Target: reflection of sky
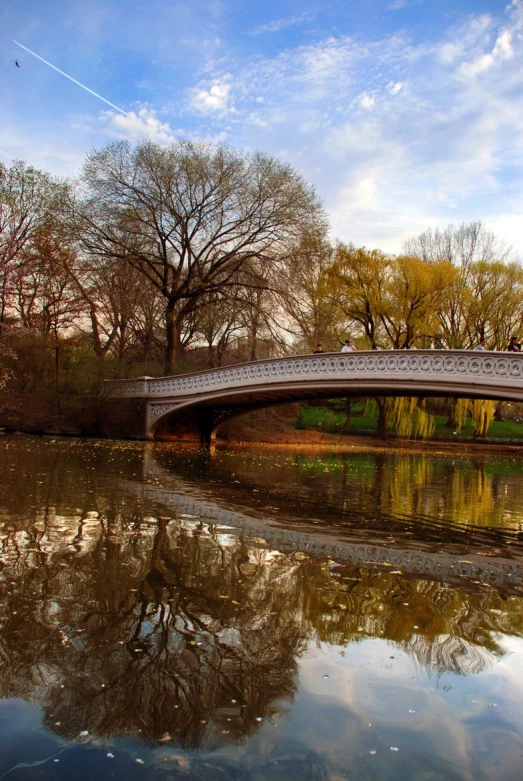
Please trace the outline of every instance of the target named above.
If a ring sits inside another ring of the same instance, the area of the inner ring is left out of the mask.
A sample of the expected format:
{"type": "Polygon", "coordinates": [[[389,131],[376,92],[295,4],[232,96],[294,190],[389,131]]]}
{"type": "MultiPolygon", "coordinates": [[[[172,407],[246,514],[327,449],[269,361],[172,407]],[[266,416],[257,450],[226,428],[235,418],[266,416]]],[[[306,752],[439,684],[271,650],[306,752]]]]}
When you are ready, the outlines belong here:
{"type": "MultiPolygon", "coordinates": [[[[208,755],[204,746],[198,753],[199,760],[219,769],[233,762],[250,770],[254,778],[278,764],[302,773],[303,781],[314,776],[314,768],[328,769],[330,779],[344,779],[348,768],[362,777],[416,780],[433,771],[427,778],[469,781],[516,779],[523,742],[521,728],[523,717],[523,670],[519,661],[523,654],[523,640],[503,636],[499,641],[507,654],[477,675],[432,674],[416,666],[412,658],[392,644],[376,638],[342,648],[325,644],[310,645],[300,659],[298,689],[292,701],[278,701],[251,737],[236,744],[224,745],[208,755]]],[[[142,761],[150,779],[163,778],[165,769],[180,771],[195,766],[195,754],[182,751],[171,744],[152,749],[127,736],[104,742],[79,734],[77,743],[68,744],[43,728],[38,710],[18,700],[0,701],[0,717],[7,726],[3,738],[8,737],[16,759],[17,747],[32,738],[38,758],[50,758],[38,768],[45,778],[55,778],[58,758],[63,771],[88,761],[102,773],[115,772],[114,778],[123,779],[142,761]]]]}
{"type": "Polygon", "coordinates": [[[522,731],[523,717],[523,639],[504,637],[498,639],[507,655],[488,664],[482,672],[473,676],[431,673],[418,667],[413,659],[394,645],[378,639],[368,640],[342,648],[323,644],[309,648],[300,663],[300,686],[284,728],[291,733],[299,732],[304,740],[318,751],[328,752],[332,762],[341,766],[347,761],[348,744],[355,755],[351,760],[367,763],[367,756],[377,765],[400,761],[410,767],[421,761],[428,767],[437,766],[442,756],[449,768],[460,769],[458,778],[469,778],[477,760],[473,752],[497,730],[502,738],[503,752],[496,751],[490,763],[501,762],[498,779],[504,778],[503,769],[523,747],[522,731]]]}

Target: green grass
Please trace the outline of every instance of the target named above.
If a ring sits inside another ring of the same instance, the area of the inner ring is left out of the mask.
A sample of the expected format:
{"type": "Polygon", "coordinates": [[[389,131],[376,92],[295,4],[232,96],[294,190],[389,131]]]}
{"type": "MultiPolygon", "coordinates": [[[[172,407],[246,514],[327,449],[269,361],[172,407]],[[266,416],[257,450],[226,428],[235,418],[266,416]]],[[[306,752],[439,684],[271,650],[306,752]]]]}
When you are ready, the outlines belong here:
{"type": "MultiPolygon", "coordinates": [[[[339,433],[342,428],[346,414],[323,407],[303,405],[299,427],[303,428],[320,430],[330,433],[339,433]]],[[[364,415],[364,403],[356,403],[353,407],[352,419],[349,431],[355,434],[359,432],[376,432],[376,408],[372,405],[368,405],[368,411],[364,415]]],[[[487,433],[487,439],[514,440],[523,440],[523,424],[508,420],[501,422],[493,421],[487,433]]],[[[472,439],[474,435],[474,425],[470,420],[466,420],[461,432],[456,434],[450,429],[445,427],[446,416],[436,416],[435,421],[436,426],[433,437],[452,440],[461,439],[472,439]]]]}

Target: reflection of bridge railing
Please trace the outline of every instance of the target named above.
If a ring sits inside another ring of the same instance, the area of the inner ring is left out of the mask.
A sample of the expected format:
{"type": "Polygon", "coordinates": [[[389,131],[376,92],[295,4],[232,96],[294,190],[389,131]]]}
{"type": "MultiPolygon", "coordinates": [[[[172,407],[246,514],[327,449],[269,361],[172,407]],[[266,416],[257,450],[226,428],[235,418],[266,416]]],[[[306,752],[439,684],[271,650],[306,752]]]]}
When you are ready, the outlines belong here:
{"type": "MultiPolygon", "coordinates": [[[[404,575],[451,583],[474,588],[483,585],[490,586],[508,594],[523,595],[523,560],[486,557],[473,552],[462,555],[445,551],[432,551],[416,548],[414,543],[410,549],[368,543],[364,541],[340,539],[338,528],[335,540],[325,532],[306,532],[285,528],[271,520],[260,520],[229,508],[157,485],[127,483],[126,488],[179,514],[193,516],[195,522],[221,527],[224,533],[245,535],[263,539],[275,549],[284,552],[301,551],[309,555],[329,558],[358,567],[368,567],[384,571],[399,570],[404,575]]],[[[147,466],[148,474],[168,483],[170,477],[152,459],[147,466]]],[[[183,489],[184,481],[177,481],[177,486],[183,489]]]]}

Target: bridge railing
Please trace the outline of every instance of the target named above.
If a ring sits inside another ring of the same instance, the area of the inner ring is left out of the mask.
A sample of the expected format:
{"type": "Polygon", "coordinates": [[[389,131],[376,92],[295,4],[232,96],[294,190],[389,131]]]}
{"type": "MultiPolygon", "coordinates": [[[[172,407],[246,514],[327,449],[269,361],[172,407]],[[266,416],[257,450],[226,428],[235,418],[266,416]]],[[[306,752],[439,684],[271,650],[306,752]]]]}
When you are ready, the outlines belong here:
{"type": "Polygon", "coordinates": [[[359,351],[351,353],[328,353],[293,356],[256,361],[200,371],[195,373],[156,378],[148,377],[106,381],[105,394],[111,397],[156,399],[193,397],[236,388],[328,381],[363,380],[390,382],[410,380],[437,385],[447,382],[469,386],[477,384],[487,387],[510,386],[523,394],[523,354],[503,352],[465,350],[389,350],[385,351],[359,351]]]}

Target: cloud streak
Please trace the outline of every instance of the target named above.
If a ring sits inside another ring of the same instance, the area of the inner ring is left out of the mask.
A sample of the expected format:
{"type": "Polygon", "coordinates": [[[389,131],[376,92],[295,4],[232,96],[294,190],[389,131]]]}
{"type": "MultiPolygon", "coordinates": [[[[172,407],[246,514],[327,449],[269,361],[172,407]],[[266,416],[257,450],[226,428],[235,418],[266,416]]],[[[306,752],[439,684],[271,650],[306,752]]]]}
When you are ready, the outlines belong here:
{"type": "Polygon", "coordinates": [[[315,17],[305,13],[298,16],[296,16],[280,19],[264,24],[258,26],[249,31],[249,35],[254,36],[270,33],[276,33],[293,26],[310,21],[315,17]]]}

